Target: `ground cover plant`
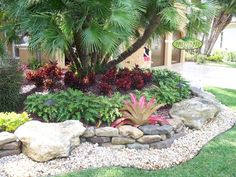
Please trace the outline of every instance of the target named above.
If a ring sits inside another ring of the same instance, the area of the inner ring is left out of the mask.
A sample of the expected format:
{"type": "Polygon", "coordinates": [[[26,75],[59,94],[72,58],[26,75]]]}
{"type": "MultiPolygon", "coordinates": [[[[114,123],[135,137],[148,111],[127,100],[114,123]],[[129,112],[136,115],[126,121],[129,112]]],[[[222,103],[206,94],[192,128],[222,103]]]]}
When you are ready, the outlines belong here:
{"type": "MultiPolygon", "coordinates": [[[[135,177],[139,176],[152,177],[184,177],[188,176],[201,177],[206,176],[213,177],[231,177],[235,176],[236,166],[234,165],[236,161],[236,156],[235,158],[236,150],[236,138],[235,140],[236,132],[236,127],[234,126],[231,130],[215,138],[208,144],[202,149],[198,156],[197,156],[192,160],[175,167],[171,168],[154,171],[140,170],[141,169],[130,168],[112,167],[96,169],[90,169],[63,175],[59,177],[88,177],[93,176],[100,177],[135,177]]],[[[216,88],[208,87],[207,90],[211,92],[223,103],[230,107],[236,111],[236,102],[230,96],[236,96],[236,90],[228,89],[216,88]],[[228,99],[229,96],[231,99],[228,99]]]]}
{"type": "MultiPolygon", "coordinates": [[[[117,119],[122,117],[122,113],[121,109],[124,105],[124,100],[128,98],[130,92],[138,95],[138,100],[141,96],[142,100],[145,97],[149,101],[153,102],[156,97],[155,103],[172,104],[188,97],[190,93],[188,83],[178,74],[174,72],[166,70],[162,70],[144,71],[136,66],[133,70],[123,69],[118,70],[114,68],[102,75],[96,76],[98,75],[92,76],[94,84],[84,87],[75,87],[75,84],[67,85],[67,89],[59,92],[46,94],[47,95],[36,94],[29,96],[25,102],[26,107],[26,111],[33,114],[47,122],[61,122],[70,119],[81,120],[88,124],[95,124],[100,125],[101,123],[109,125],[117,119]],[[121,89],[121,87],[117,87],[117,81],[119,86],[123,84],[122,88],[127,87],[127,82],[120,84],[120,78],[132,83],[128,89],[121,89]],[[101,88],[101,83],[107,84],[111,90],[101,88]],[[138,90],[140,85],[141,82],[142,87],[146,86],[146,88],[142,90],[138,90]],[[68,88],[69,85],[73,88],[68,88]],[[136,79],[132,77],[137,77],[136,79]]],[[[76,80],[78,81],[78,78],[73,72],[70,78],[67,71],[64,78],[65,82],[72,83],[76,80]],[[68,74],[66,79],[66,74],[68,74]]],[[[151,119],[155,122],[161,121],[161,117],[153,115],[151,119]]],[[[85,83],[90,83],[88,76],[88,81],[85,83]]],[[[158,109],[156,108],[153,112],[154,112],[158,109]]]]}
{"type": "Polygon", "coordinates": [[[6,131],[11,132],[15,131],[18,127],[22,125],[28,121],[32,119],[29,118],[29,115],[25,112],[24,112],[20,114],[18,114],[14,112],[9,112],[7,113],[0,113],[0,131],[6,131]]]}

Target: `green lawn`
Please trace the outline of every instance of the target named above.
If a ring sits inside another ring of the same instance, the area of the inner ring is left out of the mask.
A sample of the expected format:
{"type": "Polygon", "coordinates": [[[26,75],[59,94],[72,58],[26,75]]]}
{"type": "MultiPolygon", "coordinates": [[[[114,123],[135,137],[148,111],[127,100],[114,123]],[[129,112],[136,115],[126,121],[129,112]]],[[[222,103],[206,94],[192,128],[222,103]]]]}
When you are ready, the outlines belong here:
{"type": "MultiPolygon", "coordinates": [[[[236,127],[227,132],[219,136],[212,140],[209,144],[204,147],[197,157],[190,161],[173,168],[161,170],[152,171],[140,170],[133,168],[124,168],[118,167],[95,169],[91,169],[60,176],[63,177],[236,177],[236,127]]],[[[219,100],[230,107],[236,110],[236,90],[213,88],[208,87],[206,89],[216,95],[219,100]]]]}
{"type": "Polygon", "coordinates": [[[228,67],[232,68],[236,68],[236,63],[234,62],[218,62],[220,63],[214,62],[209,62],[209,61],[205,64],[212,66],[228,67]]]}

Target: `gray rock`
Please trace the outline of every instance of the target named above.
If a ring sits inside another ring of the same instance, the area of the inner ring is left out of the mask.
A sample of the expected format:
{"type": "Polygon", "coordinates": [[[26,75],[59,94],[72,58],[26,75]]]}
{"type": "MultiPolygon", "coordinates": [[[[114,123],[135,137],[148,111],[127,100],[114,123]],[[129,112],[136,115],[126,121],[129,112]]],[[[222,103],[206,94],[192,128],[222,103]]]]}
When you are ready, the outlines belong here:
{"type": "Polygon", "coordinates": [[[21,153],[21,150],[19,149],[15,150],[0,150],[0,158],[7,156],[17,155],[21,153]]]}
{"type": "Polygon", "coordinates": [[[173,128],[175,130],[183,126],[184,125],[182,120],[180,119],[172,118],[174,119],[167,119],[167,120],[173,128]]]}
{"type": "Polygon", "coordinates": [[[193,98],[191,99],[182,101],[182,102],[174,104],[170,111],[170,116],[173,118],[177,119],[181,119],[184,123],[187,126],[191,128],[200,129],[203,125],[205,123],[209,120],[211,119],[215,119],[216,115],[219,113],[220,109],[217,105],[210,101],[206,99],[200,98],[193,98]]]}
{"type": "Polygon", "coordinates": [[[103,143],[105,144],[101,144],[101,146],[106,147],[108,147],[114,149],[123,149],[127,146],[123,145],[114,145],[110,143],[103,143]]]}
{"type": "Polygon", "coordinates": [[[219,103],[219,102],[213,94],[206,92],[205,92],[203,88],[200,88],[191,86],[190,89],[193,95],[197,97],[199,97],[205,99],[206,99],[219,103]]]}
{"type": "Polygon", "coordinates": [[[132,143],[134,144],[129,144],[126,146],[130,149],[144,150],[149,149],[149,144],[144,144],[136,143],[132,143]]]}
{"type": "Polygon", "coordinates": [[[93,127],[88,127],[87,129],[86,127],[85,133],[84,131],[83,137],[87,138],[95,136],[95,128],[93,127]]]}
{"type": "Polygon", "coordinates": [[[115,145],[124,145],[133,143],[136,141],[134,139],[126,137],[113,137],[112,140],[112,144],[115,145]]]}
{"type": "Polygon", "coordinates": [[[17,140],[17,138],[14,134],[7,132],[1,132],[0,135],[0,145],[2,145],[8,143],[13,142],[17,140]]]}
{"type": "Polygon", "coordinates": [[[85,143],[86,142],[86,138],[82,137],[81,136],[80,141],[81,143],[85,143]]]}
{"type": "Polygon", "coordinates": [[[30,121],[19,127],[15,132],[15,134],[23,144],[22,149],[23,153],[32,159],[36,161],[41,162],[47,161],[59,157],[66,157],[70,155],[71,150],[80,144],[80,136],[85,132],[85,128],[81,122],[76,120],[70,120],[60,123],[43,123],[39,121],[30,121]]]}
{"type": "Polygon", "coordinates": [[[140,126],[139,129],[146,135],[159,135],[166,134],[170,133],[173,129],[174,128],[170,125],[156,126],[158,125],[143,125],[145,126],[140,126]]]}
{"type": "Polygon", "coordinates": [[[162,135],[161,136],[162,141],[166,140],[167,138],[168,137],[164,134],[162,135]]]}
{"type": "Polygon", "coordinates": [[[20,142],[19,141],[17,142],[13,142],[6,144],[0,146],[0,150],[16,150],[20,148],[20,142]]]}
{"type": "Polygon", "coordinates": [[[97,136],[93,136],[95,137],[87,138],[87,142],[88,141],[95,144],[98,143],[99,144],[111,142],[111,138],[109,137],[104,137],[98,136],[100,137],[97,136]]]}
{"type": "Polygon", "coordinates": [[[95,128],[95,132],[96,136],[101,136],[110,137],[119,136],[119,132],[117,128],[108,127],[105,127],[96,129],[95,128]]]}
{"type": "Polygon", "coordinates": [[[125,136],[130,137],[136,139],[141,138],[139,137],[143,136],[143,132],[137,128],[133,126],[128,125],[124,125],[120,127],[119,126],[119,131],[121,136],[125,136]]]}
{"type": "Polygon", "coordinates": [[[161,139],[162,139],[160,135],[144,135],[144,136],[140,138],[137,140],[139,143],[146,144],[157,142],[161,141],[161,139]]]}
{"type": "Polygon", "coordinates": [[[150,144],[150,148],[159,149],[168,148],[173,144],[174,140],[178,139],[184,136],[186,134],[182,132],[177,134],[176,134],[171,137],[170,139],[166,139],[166,140],[150,144]]]}
{"type": "Polygon", "coordinates": [[[167,139],[167,140],[154,143],[150,144],[150,148],[158,149],[169,148],[171,146],[174,141],[174,139],[170,138],[172,139],[167,139]]]}

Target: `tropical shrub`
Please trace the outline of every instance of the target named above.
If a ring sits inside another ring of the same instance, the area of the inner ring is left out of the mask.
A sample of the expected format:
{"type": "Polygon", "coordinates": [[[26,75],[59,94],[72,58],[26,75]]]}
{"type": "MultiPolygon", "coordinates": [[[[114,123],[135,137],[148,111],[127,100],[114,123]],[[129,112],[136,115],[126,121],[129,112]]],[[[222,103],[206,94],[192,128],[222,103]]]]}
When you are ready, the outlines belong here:
{"type": "Polygon", "coordinates": [[[206,63],[207,57],[206,55],[198,54],[196,56],[195,54],[197,64],[202,64],[206,63]]]}
{"type": "Polygon", "coordinates": [[[61,68],[57,67],[57,63],[49,63],[42,67],[37,70],[33,71],[28,71],[26,74],[26,79],[31,82],[33,82],[37,87],[41,87],[47,90],[52,90],[56,88],[60,87],[63,73],[61,68]]]}
{"type": "Polygon", "coordinates": [[[108,89],[108,86],[110,86],[114,85],[116,90],[123,91],[127,91],[136,89],[140,90],[144,88],[146,85],[152,81],[152,73],[149,71],[145,71],[139,68],[137,64],[132,70],[130,70],[127,68],[117,70],[116,68],[112,68],[112,69],[107,71],[102,77],[101,81],[100,88],[99,87],[101,93],[105,93],[107,92],[102,90],[104,89],[104,90],[108,89]]]}
{"type": "Polygon", "coordinates": [[[223,56],[222,55],[218,55],[214,54],[216,55],[208,56],[206,59],[209,61],[218,62],[222,62],[223,60],[223,56]]]}
{"type": "Polygon", "coordinates": [[[9,112],[11,113],[6,112],[8,113],[0,113],[0,130],[5,131],[11,132],[15,131],[18,127],[22,125],[28,121],[32,119],[29,118],[29,115],[25,112],[21,113],[23,114],[18,114],[14,112],[9,112]]]}
{"type": "Polygon", "coordinates": [[[121,110],[123,116],[121,119],[117,119],[116,121],[112,123],[112,127],[116,127],[120,126],[124,124],[129,124],[139,126],[137,125],[154,124],[160,123],[163,124],[169,124],[167,120],[164,119],[166,118],[156,115],[152,115],[161,107],[165,105],[161,104],[155,104],[156,100],[153,98],[148,102],[146,101],[146,97],[144,96],[143,95],[139,100],[139,102],[134,94],[130,94],[131,102],[129,101],[125,101],[124,106],[121,110]]]}
{"type": "Polygon", "coordinates": [[[10,66],[0,66],[0,112],[5,112],[16,111],[17,108],[20,103],[20,90],[23,79],[23,76],[22,71],[19,70],[17,65],[12,65],[10,66]]]}
{"type": "Polygon", "coordinates": [[[146,99],[150,99],[153,97],[157,98],[157,101],[160,103],[168,104],[170,105],[176,102],[180,101],[189,97],[190,93],[190,87],[187,81],[182,78],[181,75],[175,72],[165,69],[157,69],[159,70],[154,70],[152,71],[153,75],[153,83],[154,85],[152,87],[148,88],[141,92],[135,92],[139,95],[144,95],[148,98],[146,99]]]}
{"type": "Polygon", "coordinates": [[[227,52],[225,56],[226,61],[232,62],[236,62],[236,52],[227,52]]]}
{"type": "Polygon", "coordinates": [[[47,122],[60,122],[71,119],[76,120],[82,120],[86,122],[86,123],[90,123],[94,124],[100,121],[109,124],[117,118],[121,116],[119,110],[122,106],[122,101],[124,100],[125,96],[120,95],[119,93],[115,94],[111,98],[107,97],[92,95],[88,95],[78,90],[69,89],[66,91],[61,91],[61,92],[44,95],[35,94],[28,97],[25,103],[26,105],[26,110],[31,113],[33,113],[40,117],[47,122]]]}
{"type": "Polygon", "coordinates": [[[40,61],[35,59],[36,58],[33,58],[29,60],[28,68],[33,70],[40,69],[38,68],[42,67],[42,65],[40,61]]]}

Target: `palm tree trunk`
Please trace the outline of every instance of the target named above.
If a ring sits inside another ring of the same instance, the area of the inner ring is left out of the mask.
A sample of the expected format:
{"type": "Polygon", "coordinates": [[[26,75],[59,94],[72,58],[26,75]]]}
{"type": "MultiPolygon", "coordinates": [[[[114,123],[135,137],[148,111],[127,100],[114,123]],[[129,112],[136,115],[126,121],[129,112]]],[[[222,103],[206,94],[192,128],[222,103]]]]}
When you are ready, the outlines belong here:
{"type": "Polygon", "coordinates": [[[112,60],[105,65],[105,68],[108,69],[114,67],[118,64],[125,60],[126,58],[130,56],[140,48],[143,46],[153,33],[160,24],[160,16],[156,14],[154,14],[148,25],[145,30],[142,36],[135,41],[129,48],[118,56],[117,59],[113,60],[112,60]]]}
{"type": "Polygon", "coordinates": [[[208,56],[212,53],[213,48],[218,38],[221,33],[225,28],[232,20],[232,14],[225,14],[223,11],[220,15],[215,18],[213,22],[211,31],[205,43],[206,43],[204,51],[204,54],[208,56]]]}

